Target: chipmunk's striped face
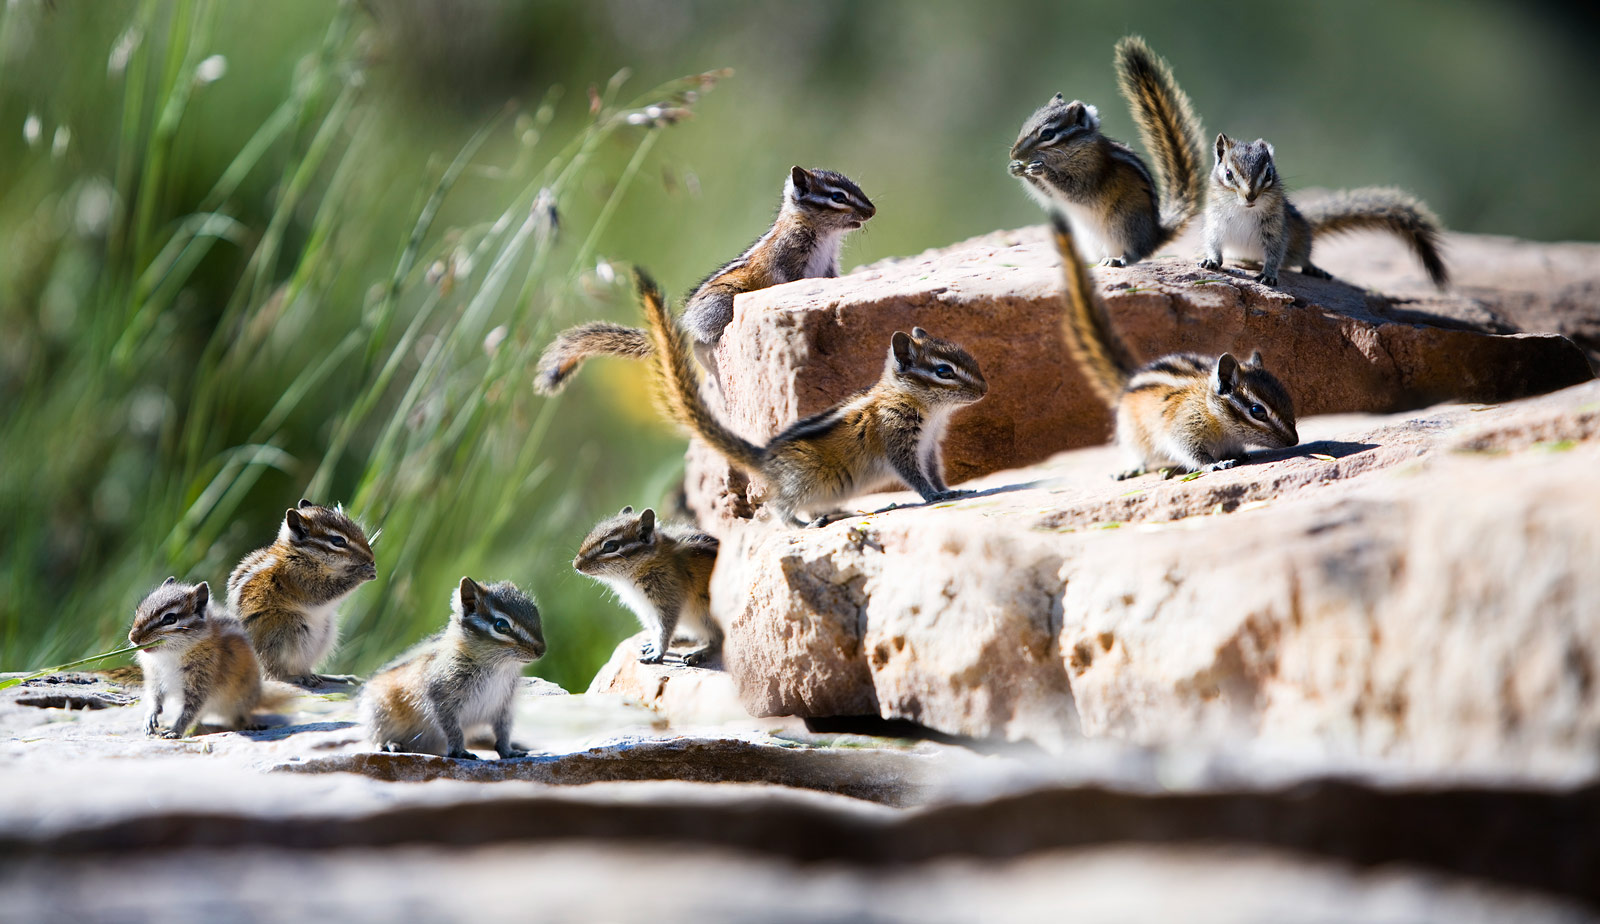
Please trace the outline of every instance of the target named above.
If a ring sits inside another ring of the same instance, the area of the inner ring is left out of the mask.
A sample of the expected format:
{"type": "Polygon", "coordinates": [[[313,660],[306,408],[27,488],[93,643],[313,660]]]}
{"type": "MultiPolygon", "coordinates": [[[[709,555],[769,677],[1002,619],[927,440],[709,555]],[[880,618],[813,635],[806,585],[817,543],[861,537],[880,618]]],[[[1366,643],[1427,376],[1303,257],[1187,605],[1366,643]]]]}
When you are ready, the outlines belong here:
{"type": "Polygon", "coordinates": [[[1046,105],[1035,111],[1024,124],[1010,152],[1011,159],[1009,169],[1012,175],[1020,177],[1042,177],[1048,174],[1053,166],[1065,160],[1070,149],[1099,131],[1100,123],[1097,108],[1079,101],[1068,102],[1058,92],[1046,105]]]}
{"type": "Polygon", "coordinates": [[[1214,186],[1234,193],[1241,205],[1247,208],[1254,208],[1258,199],[1275,195],[1281,190],[1273,158],[1274,154],[1272,146],[1260,138],[1248,144],[1238,142],[1223,134],[1218,134],[1215,145],[1215,162],[1211,176],[1214,186]]]}
{"type": "Polygon", "coordinates": [[[637,514],[628,505],[618,514],[600,522],[584,540],[573,562],[575,570],[592,577],[621,576],[631,575],[637,562],[654,551],[659,538],[654,511],[648,508],[637,514]]]}
{"type": "Polygon", "coordinates": [[[876,213],[875,207],[857,185],[842,174],[822,169],[808,170],[795,165],[786,184],[785,199],[817,218],[823,225],[840,230],[851,230],[859,228],[876,213]]]}
{"type": "Polygon", "coordinates": [[[1280,449],[1299,443],[1292,399],[1280,381],[1264,368],[1260,352],[1256,351],[1242,365],[1230,354],[1224,354],[1217,359],[1211,375],[1211,405],[1233,434],[1246,444],[1280,449]]]}
{"type": "Polygon", "coordinates": [[[325,571],[348,575],[362,581],[376,578],[375,556],[363,529],[343,512],[342,507],[323,507],[302,499],[298,506],[287,511],[280,532],[280,540],[288,542],[296,553],[322,566],[325,571]]]}
{"type": "Polygon", "coordinates": [[[933,337],[918,326],[910,335],[898,331],[893,335],[888,362],[896,378],[906,390],[918,395],[927,403],[933,405],[961,405],[974,403],[987,393],[987,383],[975,359],[957,344],[933,337]]]}
{"type": "Polygon", "coordinates": [[[165,582],[147,595],[137,608],[134,623],[129,635],[130,644],[140,645],[159,640],[166,646],[194,638],[204,626],[210,601],[210,587],[205,581],[196,586],[180,582],[174,577],[169,577],[165,582]]]}
{"type": "Polygon", "coordinates": [[[492,651],[526,663],[542,657],[546,649],[540,614],[536,604],[513,584],[505,581],[487,585],[480,584],[469,577],[463,577],[452,601],[454,617],[468,636],[488,646],[492,651]]]}

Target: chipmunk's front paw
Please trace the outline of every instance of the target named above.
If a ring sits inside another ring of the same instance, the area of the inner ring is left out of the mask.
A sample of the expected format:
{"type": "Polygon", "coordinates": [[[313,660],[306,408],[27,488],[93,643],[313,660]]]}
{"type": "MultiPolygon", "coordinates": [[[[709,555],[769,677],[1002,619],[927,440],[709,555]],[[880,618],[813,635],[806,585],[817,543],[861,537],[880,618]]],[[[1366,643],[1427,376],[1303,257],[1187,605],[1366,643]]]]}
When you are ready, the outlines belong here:
{"type": "Polygon", "coordinates": [[[654,664],[661,663],[664,657],[665,652],[654,642],[647,642],[642,646],[639,661],[646,664],[654,664]]]}
{"type": "Polygon", "coordinates": [[[1236,458],[1227,458],[1210,464],[1204,467],[1203,471],[1218,471],[1232,468],[1238,464],[1239,460],[1236,458]]]}
{"type": "Polygon", "coordinates": [[[457,747],[451,749],[446,756],[452,759],[463,760],[470,760],[475,761],[479,759],[475,754],[463,747],[457,747]]]}
{"type": "Polygon", "coordinates": [[[1253,276],[1254,281],[1261,283],[1268,286],[1275,287],[1279,285],[1279,278],[1275,275],[1264,272],[1253,276]]]}
{"type": "Polygon", "coordinates": [[[684,664],[690,666],[699,666],[706,663],[712,659],[716,652],[708,648],[703,647],[687,653],[683,657],[684,664]]]}
{"type": "Polygon", "coordinates": [[[145,734],[151,736],[155,736],[159,734],[161,730],[159,722],[159,717],[153,714],[147,716],[143,726],[145,734]]]}
{"type": "Polygon", "coordinates": [[[184,737],[180,730],[176,728],[172,728],[160,732],[159,737],[166,739],[180,739],[184,737]]]}
{"type": "Polygon", "coordinates": [[[1198,265],[1202,268],[1208,270],[1220,270],[1222,267],[1221,261],[1207,257],[1198,261],[1198,265]]]}
{"type": "Polygon", "coordinates": [[[1139,477],[1147,473],[1145,468],[1137,467],[1121,471],[1113,475],[1114,480],[1121,481],[1139,477]]]}
{"type": "Polygon", "coordinates": [[[531,753],[525,748],[513,746],[498,753],[500,759],[514,759],[526,757],[531,753]]]}
{"type": "Polygon", "coordinates": [[[1099,261],[1099,265],[1104,267],[1121,268],[1126,267],[1127,263],[1126,258],[1114,257],[1107,257],[1099,261]]]}

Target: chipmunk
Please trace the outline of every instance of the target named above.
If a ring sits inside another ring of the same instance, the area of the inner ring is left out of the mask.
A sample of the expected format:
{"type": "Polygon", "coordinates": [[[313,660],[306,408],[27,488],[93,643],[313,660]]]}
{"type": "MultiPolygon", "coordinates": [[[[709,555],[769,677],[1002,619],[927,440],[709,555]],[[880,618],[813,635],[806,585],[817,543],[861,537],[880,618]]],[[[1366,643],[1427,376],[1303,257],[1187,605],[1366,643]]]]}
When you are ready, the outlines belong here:
{"type": "Polygon", "coordinates": [[[643,663],[661,663],[677,630],[683,620],[697,628],[705,644],[683,656],[684,664],[702,665],[720,650],[723,638],[721,627],[710,617],[710,582],[719,547],[717,538],[696,530],[658,524],[652,508],[635,515],[629,505],[618,514],[599,522],[584,540],[572,564],[576,571],[608,584],[653,637],[644,643],[639,660],[643,663]]]}
{"type": "MultiPolygon", "coordinates": [[[[976,361],[957,344],[934,338],[921,328],[893,334],[884,370],[878,384],[830,409],[794,422],[761,447],[728,430],[700,396],[686,331],[672,320],[656,286],[641,270],[635,273],[647,319],[660,389],[668,414],[739,468],[762,477],[776,494],[769,501],[782,519],[804,526],[795,514],[798,509],[830,504],[897,477],[929,503],[969,493],[950,490],[942,479],[941,442],[951,413],[984,397],[988,387],[976,361]]],[[[828,519],[824,515],[813,522],[817,526],[828,519]]]]}
{"type": "Polygon", "coordinates": [[[374,744],[384,751],[434,754],[459,759],[477,759],[465,746],[466,732],[484,724],[493,727],[496,753],[502,758],[523,757],[528,752],[510,741],[513,697],[522,666],[543,656],[546,649],[538,605],[509,581],[484,585],[464,576],[451,597],[451,616],[445,629],[379,670],[364,687],[359,706],[361,720],[374,744]]]}
{"type": "Polygon", "coordinates": [[[339,508],[322,507],[302,498],[297,507],[288,509],[274,544],[246,555],[228,579],[228,607],[246,628],[267,677],[313,686],[324,680],[312,671],[336,644],[338,630],[335,607],[361,584],[376,578],[375,557],[362,528],[339,508]]]}
{"type": "Polygon", "coordinates": [[[253,717],[258,710],[274,708],[287,702],[291,695],[280,689],[264,690],[258,661],[243,627],[234,618],[210,612],[210,589],[206,581],[194,586],[169,577],[139,603],[128,639],[133,646],[159,642],[137,654],[144,675],[145,733],[170,738],[183,738],[203,716],[236,730],[263,728],[253,717]],[[159,720],[169,699],[180,702],[177,720],[163,732],[159,720]]]}
{"type": "Polygon", "coordinates": [[[1310,262],[1313,239],[1327,234],[1372,229],[1392,231],[1409,245],[1435,285],[1442,289],[1448,284],[1448,271],[1439,252],[1440,223],[1422,202],[1398,189],[1372,187],[1343,191],[1300,210],[1288,199],[1275,167],[1273,146],[1263,140],[1243,144],[1220,133],[1215,140],[1215,164],[1210,174],[1211,188],[1204,229],[1205,251],[1200,267],[1220,270],[1225,254],[1261,261],[1262,271],[1254,280],[1270,286],[1278,285],[1278,273],[1285,264],[1300,267],[1301,274],[1326,280],[1332,276],[1310,262]]]}
{"type": "Polygon", "coordinates": [[[1170,354],[1138,367],[1110,326],[1104,304],[1093,289],[1065,218],[1052,212],[1056,243],[1064,264],[1066,279],[1064,333],[1068,346],[1091,385],[1116,414],[1116,441],[1131,455],[1134,467],[1116,476],[1121,479],[1164,467],[1169,478],[1178,471],[1210,471],[1229,468],[1243,460],[1246,447],[1284,448],[1298,443],[1292,398],[1277,378],[1267,371],[1257,350],[1242,365],[1229,352],[1215,358],[1189,353],[1170,354]]]}
{"type": "MultiPolygon", "coordinates": [[[[696,354],[706,369],[715,375],[713,349],[732,318],[735,295],[805,278],[834,277],[839,274],[839,251],[846,233],[859,228],[875,214],[875,207],[856,183],[834,171],[793,167],[786,181],[782,203],[773,225],[738,258],[718,269],[700,283],[685,304],[682,321],[694,339],[696,354]]],[[[535,386],[544,395],[558,392],[586,359],[600,354],[640,359],[650,355],[650,338],[645,330],[595,321],[569,329],[558,335],[540,358],[535,386]]]]}
{"type": "Polygon", "coordinates": [[[1138,262],[1178,235],[1198,212],[1205,190],[1203,130],[1188,98],[1177,85],[1168,66],[1135,35],[1119,41],[1114,53],[1119,85],[1129,104],[1143,144],[1155,160],[1156,180],[1133,149],[1102,134],[1097,107],[1078,101],[1067,102],[1059,92],[1027,119],[1011,151],[1010,173],[1023,181],[1025,189],[1048,210],[1064,209],[1090,250],[1097,254],[1101,265],[1119,267],[1138,262]]]}
{"type": "Polygon", "coordinates": [[[478,759],[465,745],[467,731],[486,725],[493,727],[496,754],[502,759],[526,756],[526,750],[511,743],[514,692],[522,667],[546,652],[538,606],[510,582],[482,585],[464,576],[451,599],[451,615],[446,628],[380,670],[365,686],[359,704],[360,721],[379,750],[440,755],[458,759],[478,759]]]}

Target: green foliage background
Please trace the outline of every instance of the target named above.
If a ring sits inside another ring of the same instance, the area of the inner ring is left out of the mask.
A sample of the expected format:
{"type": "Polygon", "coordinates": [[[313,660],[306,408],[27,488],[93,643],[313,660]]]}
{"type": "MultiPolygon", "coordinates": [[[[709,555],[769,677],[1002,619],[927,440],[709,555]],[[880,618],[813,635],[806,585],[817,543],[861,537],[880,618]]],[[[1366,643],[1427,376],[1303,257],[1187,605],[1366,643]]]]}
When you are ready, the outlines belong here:
{"type": "Polygon", "coordinates": [[[1463,2],[1233,3],[1208,12],[1191,3],[931,2],[426,2],[17,0],[0,10],[0,591],[0,669],[17,670],[116,646],[139,595],[169,572],[221,584],[241,554],[270,540],[283,509],[303,495],[344,502],[376,529],[381,578],[347,603],[338,669],[365,671],[442,622],[448,590],[461,574],[518,580],[542,601],[551,653],[533,671],[581,689],[633,620],[568,565],[591,522],[624,504],[659,503],[678,477],[680,440],[654,420],[637,367],[600,362],[556,402],[531,393],[531,360],[556,326],[591,317],[634,317],[621,266],[636,261],[682,292],[764,229],[790,163],[837,168],[861,182],[881,213],[847,248],[847,264],[911,252],[1039,218],[1003,167],[1019,122],[1055,90],[1097,103],[1113,136],[1133,134],[1108,66],[1113,40],[1137,30],[1171,61],[1211,129],[1272,140],[1291,184],[1329,186],[1395,182],[1421,194],[1453,228],[1552,239],[1597,237],[1600,72],[1592,66],[1596,15],[1581,6],[1463,2]],[[650,124],[638,107],[665,102],[694,112],[676,125],[650,124]],[[730,65],[737,73],[714,87],[673,79],[730,65]]]}

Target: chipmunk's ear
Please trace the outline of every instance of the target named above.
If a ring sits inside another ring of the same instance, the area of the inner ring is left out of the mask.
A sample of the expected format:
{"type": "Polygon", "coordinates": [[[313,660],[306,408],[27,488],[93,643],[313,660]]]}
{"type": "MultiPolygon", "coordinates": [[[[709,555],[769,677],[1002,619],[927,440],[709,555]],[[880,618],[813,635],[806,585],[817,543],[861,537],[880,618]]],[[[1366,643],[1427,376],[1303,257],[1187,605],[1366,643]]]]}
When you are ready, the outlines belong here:
{"type": "Polygon", "coordinates": [[[459,612],[464,616],[476,612],[482,592],[481,586],[468,576],[464,576],[460,582],[458,590],[459,612]]]}
{"type": "Polygon", "coordinates": [[[632,505],[627,505],[621,509],[620,513],[624,515],[631,514],[633,510],[632,505]]]}
{"type": "Polygon", "coordinates": [[[1217,358],[1213,376],[1213,388],[1219,395],[1227,395],[1233,392],[1237,384],[1239,365],[1235,357],[1229,353],[1225,353],[1217,358]]]}
{"type": "Polygon", "coordinates": [[[639,520],[640,525],[638,534],[640,541],[648,543],[653,542],[655,534],[656,516],[653,509],[647,508],[641,512],[639,520]]]}
{"type": "Polygon", "coordinates": [[[1264,368],[1263,358],[1259,349],[1253,351],[1243,365],[1243,368],[1257,370],[1264,368]]]}
{"type": "Polygon", "coordinates": [[[195,602],[195,608],[197,615],[203,618],[208,605],[210,601],[210,590],[208,582],[202,581],[192,592],[192,596],[195,602]]]}
{"type": "Polygon", "coordinates": [[[904,370],[914,361],[914,345],[911,337],[902,331],[896,331],[891,340],[891,351],[898,368],[904,370]]]}
{"type": "Polygon", "coordinates": [[[1223,133],[1219,133],[1215,140],[1214,147],[1216,159],[1220,162],[1224,157],[1226,152],[1233,144],[1232,140],[1223,133]]]}
{"type": "Polygon", "coordinates": [[[162,582],[162,586],[171,585],[177,583],[177,578],[174,576],[170,576],[162,582]]]}
{"type": "Polygon", "coordinates": [[[796,165],[791,168],[790,181],[792,183],[797,194],[803,195],[808,192],[812,181],[812,176],[806,169],[796,165]]]}
{"type": "Polygon", "coordinates": [[[1056,92],[1049,102],[1059,104],[1063,104],[1066,102],[1064,96],[1061,92],[1056,92]]]}
{"type": "Polygon", "coordinates": [[[307,534],[307,527],[304,519],[296,508],[290,508],[286,511],[284,525],[294,539],[304,539],[307,534]]]}
{"type": "Polygon", "coordinates": [[[919,327],[914,327],[911,336],[915,339],[920,340],[929,339],[930,335],[923,329],[919,327]]]}
{"type": "Polygon", "coordinates": [[[301,498],[298,503],[298,508],[304,508],[318,506],[306,498],[301,498]]]}

